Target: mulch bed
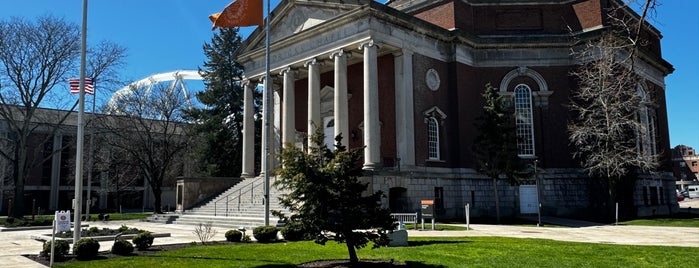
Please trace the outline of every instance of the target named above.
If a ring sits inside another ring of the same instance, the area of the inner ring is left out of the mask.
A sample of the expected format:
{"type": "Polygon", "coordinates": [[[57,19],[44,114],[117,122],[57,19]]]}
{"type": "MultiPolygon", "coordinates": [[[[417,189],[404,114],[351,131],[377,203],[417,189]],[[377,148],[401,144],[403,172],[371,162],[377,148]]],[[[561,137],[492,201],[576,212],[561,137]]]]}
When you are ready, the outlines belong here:
{"type": "MultiPolygon", "coordinates": [[[[340,268],[359,267],[376,268],[399,267],[408,267],[406,263],[395,262],[392,260],[360,260],[357,266],[352,266],[348,260],[320,260],[301,264],[296,267],[302,268],[340,268]]],[[[135,249],[133,253],[126,256],[144,256],[156,254],[164,251],[180,249],[193,246],[195,246],[190,243],[183,244],[155,245],[146,250],[140,251],[135,249]]],[[[39,254],[28,254],[23,256],[36,262],[49,267],[50,262],[49,258],[40,256],[39,254]]],[[[113,254],[108,251],[101,251],[97,257],[93,260],[98,260],[123,257],[122,255],[113,254]]],[[[54,263],[63,263],[77,261],[82,261],[75,258],[75,255],[68,255],[61,259],[54,259],[54,263]]]]}
{"type": "MultiPolygon", "coordinates": [[[[193,246],[190,242],[185,244],[154,245],[145,250],[138,250],[134,249],[133,253],[125,256],[145,256],[156,254],[160,252],[179,249],[193,246]]],[[[23,256],[36,262],[44,265],[49,266],[50,262],[50,258],[41,256],[38,254],[27,254],[23,256]]],[[[114,258],[125,257],[121,255],[113,254],[108,250],[106,251],[100,251],[98,256],[94,260],[98,260],[114,258]]],[[[63,263],[77,261],[85,261],[76,259],[74,255],[69,254],[63,258],[58,258],[54,259],[54,263],[63,263]]]]}

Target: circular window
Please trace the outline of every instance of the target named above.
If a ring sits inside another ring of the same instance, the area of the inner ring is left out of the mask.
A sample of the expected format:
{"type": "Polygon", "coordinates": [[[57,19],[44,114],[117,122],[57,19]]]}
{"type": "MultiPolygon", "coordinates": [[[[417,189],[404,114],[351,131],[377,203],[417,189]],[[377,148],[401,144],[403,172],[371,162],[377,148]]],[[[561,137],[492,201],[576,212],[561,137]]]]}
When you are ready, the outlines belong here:
{"type": "Polygon", "coordinates": [[[426,73],[426,83],[429,89],[433,91],[437,91],[439,88],[440,84],[440,80],[439,75],[437,71],[433,69],[429,69],[426,73]]]}

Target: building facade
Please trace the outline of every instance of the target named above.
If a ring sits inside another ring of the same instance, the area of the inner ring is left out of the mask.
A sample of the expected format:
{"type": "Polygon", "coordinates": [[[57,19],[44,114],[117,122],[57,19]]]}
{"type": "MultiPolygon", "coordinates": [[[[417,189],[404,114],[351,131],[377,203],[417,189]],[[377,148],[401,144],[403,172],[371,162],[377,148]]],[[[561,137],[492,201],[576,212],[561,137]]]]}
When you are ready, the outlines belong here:
{"type": "MultiPolygon", "coordinates": [[[[387,194],[385,205],[395,212],[416,211],[422,199],[434,199],[439,218],[462,218],[467,203],[473,216],[494,216],[493,181],[478,172],[472,146],[479,131],[473,125],[482,112],[482,91],[488,82],[499,89],[500,94],[511,100],[513,112],[518,115],[517,126],[519,156],[533,164],[535,159],[541,171],[521,185],[511,185],[502,179],[498,186],[502,214],[512,216],[535,213],[539,204],[544,215],[584,218],[595,218],[601,214],[605,205],[606,182],[586,176],[574,156],[568,140],[567,125],[571,115],[566,106],[577,83],[569,74],[580,62],[570,54],[584,40],[598,36],[608,25],[605,9],[619,2],[603,0],[563,0],[553,1],[511,0],[389,1],[385,4],[362,0],[283,0],[270,15],[270,51],[271,89],[263,92],[272,95],[272,105],[263,107],[274,111],[269,119],[274,138],[270,147],[273,160],[262,171],[278,167],[277,151],[288,142],[297,146],[307,146],[303,136],[321,126],[328,137],[343,135],[343,143],[355,148],[365,146],[363,164],[371,190],[380,190],[387,194]]],[[[660,33],[650,25],[646,30],[650,39],[639,69],[657,103],[646,116],[645,122],[652,133],[650,145],[660,154],[669,152],[664,77],[674,70],[660,55],[660,33]]],[[[253,143],[252,91],[262,84],[265,76],[265,30],[260,26],[243,44],[236,57],[245,69],[246,99],[243,164],[243,177],[256,176],[253,163],[254,156],[253,143]]],[[[622,205],[627,212],[639,216],[671,212],[677,208],[668,155],[664,155],[660,173],[640,175],[633,187],[633,200],[622,205]]]]}
{"type": "MultiPolygon", "coordinates": [[[[77,135],[77,113],[72,111],[49,109],[37,109],[33,116],[33,130],[28,139],[27,163],[29,172],[24,181],[24,196],[19,199],[14,196],[13,169],[11,162],[4,158],[0,158],[0,214],[7,215],[14,202],[24,202],[24,215],[49,213],[56,210],[70,210],[75,196],[76,143],[77,135]]],[[[88,113],[86,120],[84,163],[85,167],[83,174],[83,200],[90,200],[90,211],[133,211],[152,210],[154,197],[149,185],[138,169],[129,164],[114,158],[110,149],[103,140],[111,136],[101,129],[96,129],[95,116],[88,113]],[[91,135],[95,136],[91,143],[91,135]]],[[[12,152],[15,138],[6,120],[0,120],[0,144],[5,152],[12,152]]],[[[175,207],[175,177],[165,184],[162,197],[164,206],[175,207]]],[[[98,115],[102,117],[113,117],[108,115],[98,115]]]]}
{"type": "Polygon", "coordinates": [[[673,173],[677,182],[677,188],[680,190],[685,190],[688,185],[699,185],[699,156],[693,148],[685,145],[677,145],[672,150],[672,161],[673,173]]]}

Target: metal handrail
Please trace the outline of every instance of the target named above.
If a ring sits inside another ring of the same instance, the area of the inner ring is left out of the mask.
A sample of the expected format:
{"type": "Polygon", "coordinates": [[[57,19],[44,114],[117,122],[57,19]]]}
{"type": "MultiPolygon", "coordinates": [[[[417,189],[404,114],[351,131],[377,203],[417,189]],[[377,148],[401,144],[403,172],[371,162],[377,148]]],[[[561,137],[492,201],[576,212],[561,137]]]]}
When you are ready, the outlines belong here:
{"type": "Polygon", "coordinates": [[[218,212],[217,208],[217,204],[225,198],[226,201],[225,206],[225,216],[228,216],[229,209],[229,205],[230,201],[235,200],[237,197],[238,203],[236,211],[240,211],[241,197],[249,192],[250,192],[250,197],[251,203],[254,199],[254,195],[255,183],[257,183],[257,180],[255,180],[239,188],[237,192],[238,195],[232,198],[228,198],[232,195],[236,194],[236,192],[231,193],[214,201],[214,216],[217,216],[218,212]],[[241,191],[246,188],[249,188],[245,192],[241,191]]]}

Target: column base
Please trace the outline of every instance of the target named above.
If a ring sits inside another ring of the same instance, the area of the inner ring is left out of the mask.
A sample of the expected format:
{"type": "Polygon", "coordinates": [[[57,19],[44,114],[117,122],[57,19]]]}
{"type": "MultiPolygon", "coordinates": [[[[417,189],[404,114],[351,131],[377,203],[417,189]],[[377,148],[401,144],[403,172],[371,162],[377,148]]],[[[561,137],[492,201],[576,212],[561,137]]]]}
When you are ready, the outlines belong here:
{"type": "Polygon", "coordinates": [[[361,168],[364,170],[375,170],[381,167],[380,163],[364,163],[363,167],[361,168]]]}

